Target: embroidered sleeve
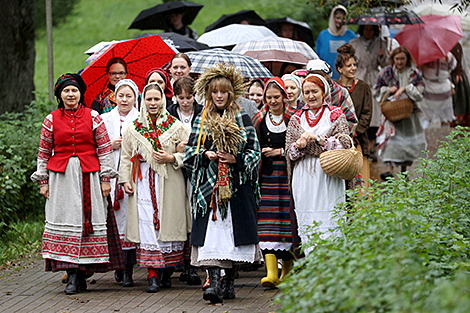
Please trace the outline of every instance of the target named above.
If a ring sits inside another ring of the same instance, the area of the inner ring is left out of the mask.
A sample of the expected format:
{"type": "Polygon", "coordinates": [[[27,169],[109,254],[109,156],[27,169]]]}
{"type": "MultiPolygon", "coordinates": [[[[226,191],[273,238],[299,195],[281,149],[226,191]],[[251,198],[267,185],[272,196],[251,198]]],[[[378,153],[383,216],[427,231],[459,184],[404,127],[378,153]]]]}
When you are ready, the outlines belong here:
{"type": "Polygon", "coordinates": [[[331,111],[332,111],[330,117],[331,122],[335,122],[342,114],[344,114],[342,110],[338,108],[330,106],[329,107],[331,111]]]}
{"type": "Polygon", "coordinates": [[[288,153],[290,160],[295,161],[301,158],[305,155],[305,149],[299,149],[296,144],[296,141],[289,146],[288,153]]]}
{"type": "Polygon", "coordinates": [[[105,124],[97,111],[91,111],[93,122],[93,131],[97,148],[97,153],[100,164],[100,176],[102,182],[109,182],[109,178],[116,178],[118,174],[115,169],[113,153],[111,142],[109,138],[105,124]]]}
{"type": "Polygon", "coordinates": [[[39,151],[37,161],[37,170],[31,176],[32,182],[39,182],[40,186],[48,185],[48,173],[47,166],[48,162],[52,155],[53,151],[54,142],[53,135],[53,123],[52,114],[49,114],[45,119],[42,126],[40,138],[39,151]]]}

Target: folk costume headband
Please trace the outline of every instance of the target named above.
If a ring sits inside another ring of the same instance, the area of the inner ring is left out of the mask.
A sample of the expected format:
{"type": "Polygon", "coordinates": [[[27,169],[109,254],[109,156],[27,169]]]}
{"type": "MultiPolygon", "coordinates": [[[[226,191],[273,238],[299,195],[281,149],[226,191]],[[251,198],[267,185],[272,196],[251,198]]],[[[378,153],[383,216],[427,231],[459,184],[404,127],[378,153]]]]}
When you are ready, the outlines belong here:
{"type": "Polygon", "coordinates": [[[302,85],[302,89],[304,85],[306,81],[307,82],[309,77],[315,77],[320,79],[324,85],[324,89],[323,91],[325,96],[324,97],[324,102],[327,102],[325,103],[330,104],[331,102],[331,94],[330,85],[326,79],[321,75],[317,74],[309,74],[304,81],[302,85]]]}

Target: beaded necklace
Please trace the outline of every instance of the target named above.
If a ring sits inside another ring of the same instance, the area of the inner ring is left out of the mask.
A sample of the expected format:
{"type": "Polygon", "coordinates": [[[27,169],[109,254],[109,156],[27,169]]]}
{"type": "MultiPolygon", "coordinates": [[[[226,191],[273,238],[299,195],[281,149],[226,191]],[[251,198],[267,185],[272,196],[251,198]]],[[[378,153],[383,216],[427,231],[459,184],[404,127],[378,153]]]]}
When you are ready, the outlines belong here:
{"type": "Polygon", "coordinates": [[[274,117],[273,119],[273,114],[271,113],[271,109],[269,109],[269,117],[271,122],[274,126],[278,126],[282,124],[283,120],[283,118],[281,118],[279,122],[275,122],[274,117]]]}
{"type": "MultiPolygon", "coordinates": [[[[310,127],[312,127],[316,126],[321,119],[322,116],[325,110],[325,107],[322,107],[319,115],[318,116],[318,117],[312,119],[310,118],[308,110],[306,112],[305,110],[306,118],[307,122],[310,127]]],[[[315,111],[317,111],[321,108],[319,108],[315,111]]]]}

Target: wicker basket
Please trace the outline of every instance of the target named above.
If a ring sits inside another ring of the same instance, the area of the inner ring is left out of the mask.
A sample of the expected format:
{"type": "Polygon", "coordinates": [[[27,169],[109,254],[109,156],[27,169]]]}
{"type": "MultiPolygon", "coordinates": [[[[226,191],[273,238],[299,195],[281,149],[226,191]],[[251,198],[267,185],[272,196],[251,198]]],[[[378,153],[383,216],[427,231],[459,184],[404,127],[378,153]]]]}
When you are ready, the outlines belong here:
{"type": "Polygon", "coordinates": [[[350,139],[352,147],[349,149],[341,149],[326,151],[320,154],[320,164],[324,172],[328,175],[333,177],[337,177],[346,180],[351,180],[355,178],[360,172],[362,168],[363,164],[363,156],[361,152],[356,149],[352,140],[350,136],[342,134],[337,137],[345,136],[350,139]]]}
{"type": "Polygon", "coordinates": [[[409,98],[401,99],[393,101],[385,101],[389,95],[389,92],[387,92],[382,99],[381,104],[381,110],[383,115],[391,122],[396,122],[400,121],[404,119],[410,118],[414,108],[413,103],[409,98]]]}

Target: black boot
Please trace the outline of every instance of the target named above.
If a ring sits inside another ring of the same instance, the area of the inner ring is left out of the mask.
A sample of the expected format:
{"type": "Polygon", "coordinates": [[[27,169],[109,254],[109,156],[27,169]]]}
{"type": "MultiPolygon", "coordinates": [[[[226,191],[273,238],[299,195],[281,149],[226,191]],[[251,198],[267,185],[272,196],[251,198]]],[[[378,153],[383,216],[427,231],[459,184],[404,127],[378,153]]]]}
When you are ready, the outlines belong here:
{"type": "Polygon", "coordinates": [[[79,286],[79,291],[82,292],[87,290],[87,286],[86,281],[85,271],[79,270],[77,270],[77,274],[79,286]]]}
{"type": "Polygon", "coordinates": [[[66,295],[71,295],[75,294],[79,292],[79,281],[76,269],[71,269],[67,270],[67,272],[68,276],[67,285],[64,291],[66,295]]]}
{"type": "Polygon", "coordinates": [[[190,274],[190,260],[184,260],[183,269],[183,270],[179,277],[179,281],[182,282],[187,282],[189,278],[190,274]]]}
{"type": "Polygon", "coordinates": [[[172,269],[168,268],[167,268],[157,271],[159,273],[160,285],[161,288],[170,288],[171,286],[171,276],[173,272],[172,269]]]}
{"type": "Polygon", "coordinates": [[[132,277],[133,273],[133,265],[135,264],[126,264],[126,267],[123,274],[123,287],[134,287],[135,285],[132,277]]]}
{"type": "Polygon", "coordinates": [[[198,274],[197,275],[198,268],[193,266],[189,266],[189,277],[187,281],[187,284],[190,285],[201,285],[202,283],[202,282],[198,274]]]}
{"type": "Polygon", "coordinates": [[[232,267],[231,269],[225,269],[225,275],[222,280],[221,286],[222,290],[222,295],[223,299],[234,299],[235,297],[234,282],[234,275],[236,271],[236,267],[232,267]]]}
{"type": "Polygon", "coordinates": [[[114,277],[116,282],[121,282],[123,281],[123,277],[124,271],[123,269],[117,269],[119,270],[115,270],[115,272],[114,277]]]}
{"type": "Polygon", "coordinates": [[[212,303],[221,303],[223,302],[221,289],[220,284],[220,268],[216,267],[209,267],[208,270],[210,282],[210,287],[209,287],[205,290],[203,295],[203,299],[212,303]]]}
{"type": "Polygon", "coordinates": [[[149,293],[155,293],[159,291],[159,284],[158,277],[156,276],[152,276],[151,278],[150,276],[148,287],[146,288],[146,292],[149,293]]]}

